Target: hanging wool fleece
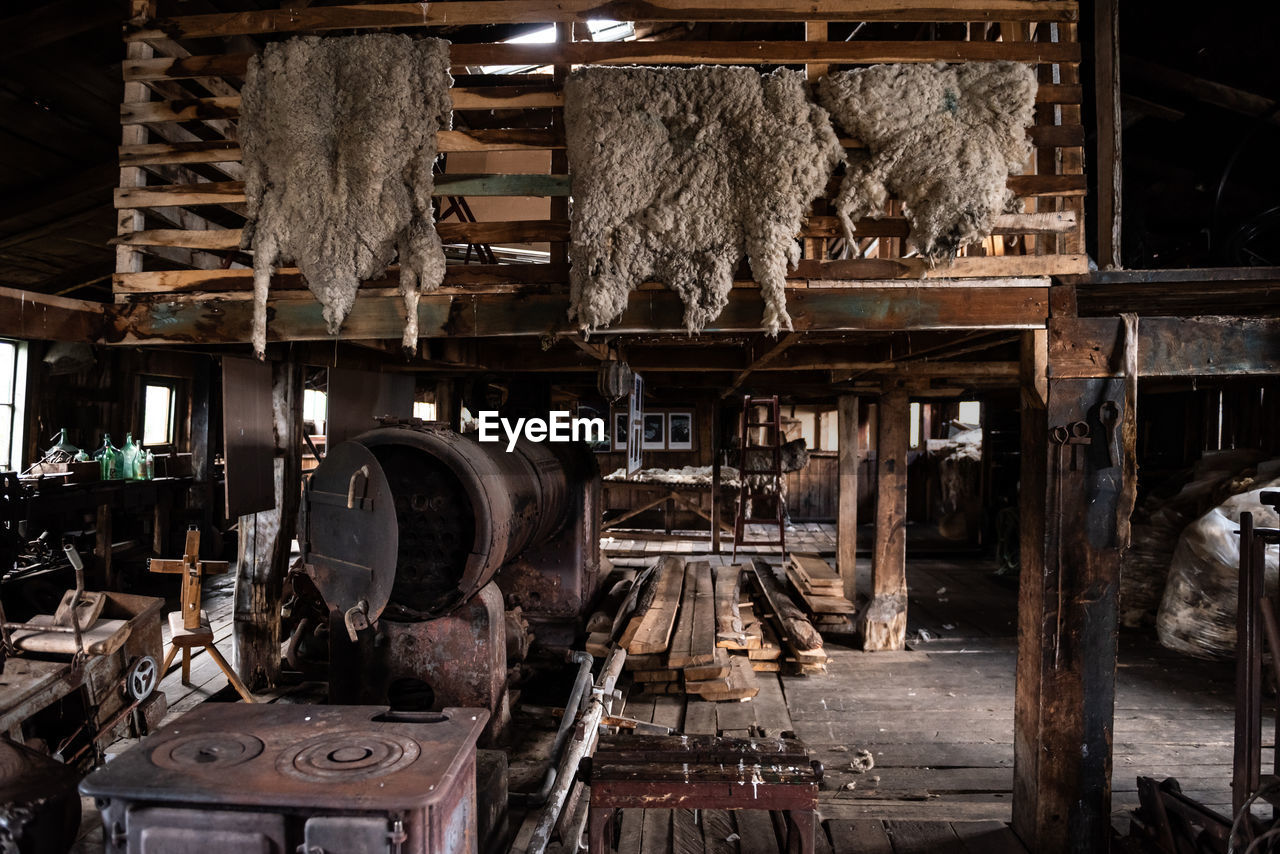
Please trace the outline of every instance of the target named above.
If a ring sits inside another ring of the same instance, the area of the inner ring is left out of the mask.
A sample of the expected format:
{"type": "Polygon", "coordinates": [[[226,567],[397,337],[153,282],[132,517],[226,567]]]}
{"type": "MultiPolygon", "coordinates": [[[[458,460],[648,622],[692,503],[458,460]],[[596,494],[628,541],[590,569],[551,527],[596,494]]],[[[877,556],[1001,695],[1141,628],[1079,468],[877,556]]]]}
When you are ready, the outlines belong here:
{"type": "Polygon", "coordinates": [[[649,278],[661,279],[683,299],[686,329],[698,332],[725,307],[736,269],[746,254],[765,301],[763,325],[772,334],[792,324],[785,307],[785,273],[800,259],[796,236],[813,199],[823,191],[842,152],[826,111],[808,100],[803,74],[782,69],[766,76],[746,67],[628,68],[588,66],[573,72],[565,85],[565,117],[568,158],[573,181],[570,317],[585,331],[608,325],[624,312],[630,291],[649,278]]]}
{"type": "Polygon", "coordinates": [[[433,165],[437,152],[437,132],[451,125],[451,105],[448,42],[435,39],[413,39],[403,35],[378,34],[336,38],[301,37],[270,45],[250,62],[243,91],[239,130],[245,168],[248,219],[241,244],[254,252],[254,295],[253,346],[261,358],[266,342],[266,298],[273,266],[294,261],[321,305],[330,334],[336,334],[354,303],[360,282],[380,275],[398,254],[400,287],[407,316],[403,339],[405,349],[416,349],[418,293],[439,287],[446,264],[432,214],[433,165]]]}
{"type": "Polygon", "coordinates": [[[1025,129],[1032,124],[1037,81],[1032,67],[1012,61],[953,65],[884,65],[827,75],[819,83],[819,99],[840,126],[867,146],[865,152],[852,156],[835,205],[848,237],[854,237],[853,222],[859,218],[883,216],[890,194],[903,201],[911,227],[908,243],[932,264],[952,262],[959,248],[990,236],[996,214],[1012,210],[1016,199],[1006,186],[1009,174],[1020,172],[1032,153],[1025,129]]]}

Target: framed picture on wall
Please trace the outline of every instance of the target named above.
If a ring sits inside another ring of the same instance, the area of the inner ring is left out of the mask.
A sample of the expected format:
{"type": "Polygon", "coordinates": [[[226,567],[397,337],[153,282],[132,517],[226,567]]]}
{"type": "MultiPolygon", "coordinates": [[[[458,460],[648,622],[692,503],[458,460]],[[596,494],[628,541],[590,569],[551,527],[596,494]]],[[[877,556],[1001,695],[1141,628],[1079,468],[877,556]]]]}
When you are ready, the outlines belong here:
{"type": "Polygon", "coordinates": [[[612,431],[613,451],[625,451],[628,446],[628,412],[624,411],[617,411],[613,412],[612,431]]]}
{"type": "Polygon", "coordinates": [[[693,450],[693,413],[689,411],[669,411],[667,415],[667,449],[674,451],[693,450]]]}
{"type": "Polygon", "coordinates": [[[643,413],[643,450],[662,450],[666,448],[666,420],[665,413],[660,412],[656,413],[643,413]]]}

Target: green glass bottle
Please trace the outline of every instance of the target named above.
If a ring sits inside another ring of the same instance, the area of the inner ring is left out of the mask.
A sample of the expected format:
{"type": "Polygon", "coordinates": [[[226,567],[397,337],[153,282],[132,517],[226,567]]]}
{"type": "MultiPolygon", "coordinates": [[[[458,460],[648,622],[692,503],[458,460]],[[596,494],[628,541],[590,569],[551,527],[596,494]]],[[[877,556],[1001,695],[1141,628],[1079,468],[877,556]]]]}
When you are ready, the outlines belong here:
{"type": "Polygon", "coordinates": [[[101,467],[101,479],[106,480],[123,479],[123,454],[111,444],[109,434],[104,434],[104,441],[103,446],[94,457],[100,461],[101,467]]]}
{"type": "Polygon", "coordinates": [[[134,440],[131,433],[127,433],[126,440],[122,451],[123,471],[123,478],[129,480],[137,480],[139,476],[139,446],[134,440]]]}

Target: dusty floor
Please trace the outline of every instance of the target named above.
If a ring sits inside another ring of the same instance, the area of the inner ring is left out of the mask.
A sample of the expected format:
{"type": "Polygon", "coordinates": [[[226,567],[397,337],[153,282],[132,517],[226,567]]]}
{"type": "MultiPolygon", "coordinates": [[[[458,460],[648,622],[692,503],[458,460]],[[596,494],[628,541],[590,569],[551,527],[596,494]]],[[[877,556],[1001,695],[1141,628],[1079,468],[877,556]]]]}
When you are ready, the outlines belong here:
{"type": "MultiPolygon", "coordinates": [[[[629,698],[625,714],[697,732],[795,731],[824,763],[826,774],[820,799],[824,833],[819,838],[820,850],[896,854],[936,852],[1011,852],[1023,850],[1006,826],[1011,807],[1016,588],[984,560],[909,557],[909,649],[898,653],[868,653],[832,642],[826,647],[832,658],[827,676],[796,677],[762,673],[762,694],[750,703],[722,703],[636,695],[629,698]],[[851,769],[857,750],[871,751],[876,767],[860,774],[851,769]]],[[[1114,738],[1114,824],[1122,832],[1136,803],[1136,776],[1178,777],[1186,793],[1224,812],[1229,811],[1232,722],[1232,665],[1188,660],[1160,648],[1150,637],[1128,632],[1121,636],[1114,738]]],[[[621,852],[743,854],[776,850],[766,815],[653,811],[622,814],[621,852]]],[[[191,687],[181,686],[176,666],[162,683],[173,715],[189,710],[226,686],[225,679],[203,653],[193,659],[191,687]]],[[[624,531],[603,543],[617,565],[642,561],[666,549],[689,555],[706,553],[709,542],[690,539],[671,544],[649,539],[627,539],[624,531]]],[[[230,579],[226,576],[212,581],[206,602],[223,651],[230,649],[230,579]]],[[[792,548],[833,555],[832,525],[807,524],[788,534],[792,548]]],[[[101,851],[101,832],[92,805],[87,803],[81,852],[101,851]]],[[[753,556],[777,562],[770,549],[759,549],[753,556]]],[[[860,588],[865,590],[867,567],[860,567],[860,588]]]]}

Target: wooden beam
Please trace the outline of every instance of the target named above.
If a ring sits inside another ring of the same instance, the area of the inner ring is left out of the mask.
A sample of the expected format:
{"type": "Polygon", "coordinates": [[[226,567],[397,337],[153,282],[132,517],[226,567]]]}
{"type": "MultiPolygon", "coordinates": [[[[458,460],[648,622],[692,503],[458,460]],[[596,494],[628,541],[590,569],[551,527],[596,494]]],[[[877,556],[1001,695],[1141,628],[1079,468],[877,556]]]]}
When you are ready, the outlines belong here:
{"type": "Polygon", "coordinates": [[[238,555],[234,602],[234,626],[237,673],[246,685],[268,687],[275,686],[280,674],[281,623],[280,616],[284,579],[287,574],[292,534],[295,528],[301,491],[302,413],[303,385],[302,367],[296,361],[273,362],[271,393],[275,505],[272,509],[238,518],[238,555]]]}
{"type": "Polygon", "coordinates": [[[1098,184],[1098,265],[1104,269],[1117,269],[1123,266],[1121,246],[1122,180],[1122,122],[1120,98],[1119,31],[1119,0],[1099,0],[1094,5],[1094,55],[1097,141],[1095,171],[1098,184]]]}
{"type": "Polygon", "coordinates": [[[1012,800],[1012,828],[1033,851],[1040,828],[1046,824],[1042,799],[1040,771],[1042,727],[1040,712],[1044,691],[1044,559],[1047,489],[1047,338],[1043,329],[1024,333],[1021,348],[1020,419],[1019,532],[1020,549],[1017,621],[1018,629],[1015,696],[1014,773],[1012,800]]]}
{"type": "Polygon", "coordinates": [[[863,649],[869,651],[904,650],[907,620],[906,539],[907,458],[909,435],[909,397],[906,388],[896,384],[879,398],[877,462],[878,471],[874,545],[873,549],[871,599],[863,618],[863,649]]]}
{"type": "MultiPolygon", "coordinates": [[[[1189,318],[1143,317],[1138,329],[1137,371],[1142,377],[1182,377],[1236,375],[1280,375],[1280,318],[1212,317],[1189,318]]],[[[1124,375],[1125,327],[1121,318],[1063,318],[1049,320],[1049,347],[1052,377],[1071,378],[1124,375]]]]}
{"type": "MultiPolygon", "coordinates": [[[[570,175],[564,174],[466,174],[456,173],[435,176],[433,196],[461,195],[466,196],[535,196],[562,197],[571,195],[570,175]]],[[[119,188],[115,195],[115,207],[119,209],[209,204],[237,204],[246,202],[244,182],[240,181],[190,183],[119,188]]],[[[1084,175],[1015,175],[1008,178],[1007,187],[1017,195],[1026,197],[1082,195],[1085,191],[1084,175]]],[[[957,261],[976,262],[979,258],[962,258],[957,261]]],[[[1082,273],[1088,271],[1086,266],[1069,272],[1082,273]]]]}
{"type": "MultiPolygon", "coordinates": [[[[1072,270],[1088,260],[1082,256],[1056,256],[1056,265],[1051,258],[1038,259],[1031,256],[958,258],[950,268],[930,270],[924,262],[916,258],[891,261],[876,259],[818,262],[802,261],[786,278],[807,281],[807,291],[897,290],[905,301],[921,291],[958,290],[977,292],[988,289],[1047,291],[1047,280],[1037,280],[1038,276],[1052,275],[1055,269],[1072,270]],[[920,279],[927,279],[930,284],[921,286],[920,279]]],[[[252,271],[244,268],[220,270],[180,270],[119,274],[113,279],[116,294],[206,294],[214,291],[226,293],[226,299],[246,298],[251,289],[252,271]]],[[[506,265],[451,265],[445,273],[445,283],[483,285],[566,284],[568,272],[561,266],[545,264],[510,264],[506,265]]],[[[302,290],[306,285],[296,268],[279,268],[273,278],[273,287],[279,291],[302,290]]],[[[392,269],[385,277],[362,284],[361,293],[397,286],[399,274],[392,269]]],[[[734,282],[734,288],[754,290],[759,286],[745,277],[734,282]]],[[[638,291],[661,290],[666,286],[656,282],[639,284],[638,291]]]]}
{"type": "Polygon", "coordinates": [[[787,367],[793,369],[812,369],[829,366],[833,374],[833,381],[842,381],[853,378],[853,374],[863,375],[894,376],[900,378],[929,377],[971,378],[975,377],[1009,379],[1017,378],[1020,372],[1018,363],[1006,361],[970,361],[960,362],[913,360],[893,362],[876,362],[844,360],[838,357],[833,357],[824,363],[789,362],[787,367]]]}
{"type": "Polygon", "coordinates": [[[1072,21],[1078,18],[1077,3],[1058,0],[952,0],[942,5],[935,0],[861,0],[854,2],[795,0],[752,0],[720,5],[693,0],[645,0],[641,2],[586,0],[471,0],[444,4],[390,3],[312,8],[292,8],[134,20],[126,30],[125,41],[196,38],[366,28],[457,26],[466,25],[585,22],[594,18],[653,21],[755,21],[759,22],[824,21],[917,22],[946,21],[1072,21]]]}
{"type": "Polygon", "coordinates": [[[1254,118],[1266,118],[1271,124],[1280,124],[1280,116],[1275,113],[1276,101],[1270,98],[1210,80],[1176,69],[1126,54],[1119,60],[1123,74],[1159,87],[1187,95],[1197,100],[1254,118]]]}
{"type": "MultiPolygon", "coordinates": [[[[1026,328],[1043,326],[1047,312],[1047,289],[1017,288],[921,288],[908,290],[898,288],[837,291],[826,289],[788,289],[788,308],[797,331],[877,331],[966,328],[1026,328]]],[[[451,336],[491,337],[537,335],[566,327],[567,295],[553,294],[502,293],[470,296],[426,293],[420,299],[419,320],[422,337],[451,336]]],[[[250,341],[251,300],[166,301],[162,299],[112,306],[109,343],[240,343],[250,341]]],[[[612,334],[675,334],[684,332],[684,306],[676,294],[664,290],[633,293],[623,317],[605,332],[612,334]]],[[[379,339],[400,337],[403,328],[402,301],[396,293],[361,294],[337,338],[344,339],[379,339]]],[[[305,291],[287,300],[277,295],[268,302],[270,340],[331,340],[318,303],[305,291]]],[[[764,306],[758,290],[734,289],[723,313],[706,327],[707,332],[759,332],[764,306]]]]}
{"type": "Polygon", "coordinates": [[[792,333],[784,335],[780,340],[773,342],[771,346],[753,360],[747,367],[740,371],[725,391],[720,394],[722,399],[728,398],[736,392],[753,372],[768,365],[777,359],[791,347],[803,339],[804,337],[792,333]]]}
{"type": "Polygon", "coordinates": [[[852,394],[841,394],[837,399],[838,425],[838,488],[837,537],[837,570],[842,580],[843,595],[848,601],[856,603],[856,544],[859,460],[858,450],[859,430],[859,398],[852,394]]]}
{"type": "Polygon", "coordinates": [[[71,341],[92,342],[98,340],[104,329],[106,308],[104,304],[8,288],[0,287],[0,336],[29,340],[71,341]]]}
{"type": "Polygon", "coordinates": [[[609,357],[609,350],[607,344],[599,341],[589,341],[581,333],[577,333],[566,336],[570,342],[580,350],[590,356],[597,361],[606,361],[609,357]]]}
{"type": "MultiPolygon", "coordinates": [[[[569,221],[561,219],[481,222],[436,222],[436,229],[443,242],[496,243],[562,242],[569,240],[569,221]]],[[[211,250],[240,248],[242,229],[156,229],[134,232],[120,236],[111,241],[115,245],[144,246],[170,246],[211,250]]],[[[997,233],[1065,233],[1076,227],[1074,212],[1066,211],[1043,214],[1011,214],[997,216],[997,233]]],[[[857,226],[859,236],[885,236],[908,237],[909,225],[904,217],[887,217],[882,219],[860,221],[857,226]]],[[[835,217],[812,217],[801,227],[800,236],[837,237],[843,233],[835,217]]],[[[149,156],[122,158],[122,162],[137,163],[159,161],[178,163],[193,153],[180,144],[144,146],[153,149],[178,149],[149,156]]]]}
{"type": "Polygon", "coordinates": [[[1121,531],[1118,521],[1128,519],[1136,489],[1132,400],[1135,354],[1130,346],[1120,361],[1129,365],[1127,377],[1055,378],[1054,351],[1048,349],[1048,396],[1043,424],[1029,424],[1032,432],[1024,432],[1024,466],[1043,466],[1044,480],[1024,467],[1023,488],[1042,492],[1023,496],[1022,574],[1020,584],[1018,681],[1015,703],[1015,748],[1014,827],[1029,850],[1051,854],[1107,850],[1111,829],[1111,753],[1115,690],[1121,531]],[[1043,441],[1050,431],[1080,422],[1088,426],[1081,444],[1043,441]],[[1034,541],[1040,519],[1044,526],[1044,540],[1034,541]],[[1103,419],[1109,408],[1115,418],[1103,419]]]}

